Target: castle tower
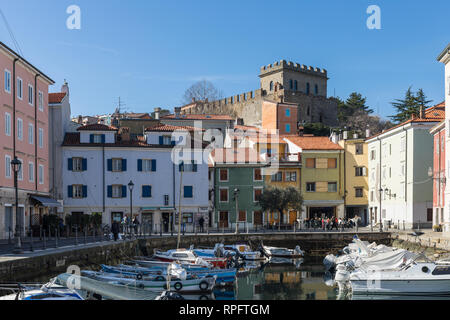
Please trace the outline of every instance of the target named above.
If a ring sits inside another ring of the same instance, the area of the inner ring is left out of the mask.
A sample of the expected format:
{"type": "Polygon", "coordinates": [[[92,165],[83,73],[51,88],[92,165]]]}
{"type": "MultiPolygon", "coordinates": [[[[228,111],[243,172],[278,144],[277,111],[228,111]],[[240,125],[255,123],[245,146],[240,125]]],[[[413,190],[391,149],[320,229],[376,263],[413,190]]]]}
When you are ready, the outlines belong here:
{"type": "Polygon", "coordinates": [[[297,93],[303,93],[309,95],[316,96],[327,97],[327,71],[324,69],[309,67],[295,63],[282,60],[281,61],[261,67],[260,72],[261,89],[264,90],[269,97],[275,95],[273,100],[278,100],[280,95],[282,95],[285,102],[296,102],[291,100],[291,97],[297,93]]]}

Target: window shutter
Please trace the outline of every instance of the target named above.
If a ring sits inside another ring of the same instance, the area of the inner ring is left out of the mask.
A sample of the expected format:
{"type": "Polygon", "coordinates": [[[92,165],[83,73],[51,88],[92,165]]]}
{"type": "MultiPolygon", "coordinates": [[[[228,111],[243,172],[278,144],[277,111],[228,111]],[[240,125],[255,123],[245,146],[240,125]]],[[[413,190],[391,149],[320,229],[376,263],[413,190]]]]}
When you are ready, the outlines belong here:
{"type": "Polygon", "coordinates": [[[156,172],[156,161],[154,158],[152,161],[152,172],[156,172]]]}
{"type": "Polygon", "coordinates": [[[68,185],[68,198],[73,198],[73,189],[72,185],[68,185]]]}
{"type": "Polygon", "coordinates": [[[127,161],[126,159],[122,159],[122,172],[128,171],[127,170],[127,161]]]}
{"type": "Polygon", "coordinates": [[[127,196],[127,187],[128,186],[124,185],[122,187],[122,198],[126,198],[127,196]]]}
{"type": "Polygon", "coordinates": [[[85,185],[83,185],[82,190],[83,194],[83,198],[87,198],[87,186],[85,185]]]}
{"type": "Polygon", "coordinates": [[[367,168],[365,167],[363,167],[363,176],[366,176],[367,174],[367,168]]]}
{"type": "Polygon", "coordinates": [[[151,197],[151,186],[144,186],[142,187],[143,189],[143,197],[147,198],[150,197],[151,197]]]}
{"type": "Polygon", "coordinates": [[[191,186],[185,186],[184,189],[184,197],[187,198],[191,198],[193,197],[192,193],[193,195],[193,187],[191,186]]]}
{"type": "Polygon", "coordinates": [[[72,158],[68,158],[68,169],[69,171],[73,171],[73,160],[72,158]]]}
{"type": "Polygon", "coordinates": [[[197,172],[197,164],[193,162],[193,172],[197,172]]]}
{"type": "Polygon", "coordinates": [[[159,145],[163,145],[163,136],[159,136],[159,145]]]}
{"type": "Polygon", "coordinates": [[[138,167],[138,172],[142,172],[143,171],[142,166],[142,159],[138,159],[137,165],[138,167]]]}
{"type": "Polygon", "coordinates": [[[107,162],[107,171],[112,171],[112,159],[108,159],[107,162]]]}
{"type": "Polygon", "coordinates": [[[94,143],[94,135],[92,134],[90,134],[90,143],[94,143]]]}
{"type": "Polygon", "coordinates": [[[87,160],[88,159],[84,158],[82,160],[82,169],[83,171],[87,171],[87,160]]]}
{"type": "Polygon", "coordinates": [[[110,185],[108,186],[107,187],[107,196],[108,198],[112,198],[112,186],[110,185]]]}
{"type": "Polygon", "coordinates": [[[175,141],[171,141],[171,146],[175,146],[176,144],[176,142],[175,141]]]}
{"type": "Polygon", "coordinates": [[[105,138],[105,134],[102,134],[101,137],[101,143],[104,144],[106,139],[105,138]]]}

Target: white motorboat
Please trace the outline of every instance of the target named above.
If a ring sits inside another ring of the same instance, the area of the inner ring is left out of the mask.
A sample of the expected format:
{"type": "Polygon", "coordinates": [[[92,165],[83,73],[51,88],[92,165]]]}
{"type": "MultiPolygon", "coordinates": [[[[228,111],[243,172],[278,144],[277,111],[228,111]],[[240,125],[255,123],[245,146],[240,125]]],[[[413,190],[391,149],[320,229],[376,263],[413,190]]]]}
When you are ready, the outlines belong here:
{"type": "Polygon", "coordinates": [[[304,253],[300,248],[299,246],[296,246],[295,249],[282,248],[278,247],[273,247],[261,245],[260,247],[261,251],[264,255],[268,257],[287,258],[298,258],[303,257],[304,253]]]}
{"type": "Polygon", "coordinates": [[[76,290],[70,289],[62,285],[56,283],[56,277],[47,283],[39,287],[27,286],[29,285],[24,286],[18,285],[17,288],[17,292],[15,293],[0,297],[0,300],[85,300],[83,296],[76,290]]]}
{"type": "Polygon", "coordinates": [[[173,249],[165,252],[159,251],[155,251],[152,257],[157,260],[165,262],[176,262],[180,264],[187,263],[200,265],[208,267],[212,267],[226,268],[228,260],[227,258],[217,257],[198,257],[192,250],[180,249],[173,249]]]}
{"type": "Polygon", "coordinates": [[[238,244],[234,245],[226,245],[224,246],[224,250],[229,250],[236,251],[240,257],[245,260],[263,260],[265,259],[264,255],[262,255],[260,251],[252,251],[250,247],[246,244],[238,244]]]}

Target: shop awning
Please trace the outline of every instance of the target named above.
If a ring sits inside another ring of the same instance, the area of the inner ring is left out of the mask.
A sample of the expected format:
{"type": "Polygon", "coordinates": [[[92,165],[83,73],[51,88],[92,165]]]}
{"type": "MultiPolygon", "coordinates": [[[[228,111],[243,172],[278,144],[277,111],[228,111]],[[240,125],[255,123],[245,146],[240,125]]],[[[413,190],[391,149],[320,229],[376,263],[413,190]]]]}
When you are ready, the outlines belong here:
{"type": "Polygon", "coordinates": [[[45,207],[53,208],[58,207],[62,207],[61,203],[51,198],[39,196],[30,196],[30,198],[36,201],[41,205],[45,207]]]}

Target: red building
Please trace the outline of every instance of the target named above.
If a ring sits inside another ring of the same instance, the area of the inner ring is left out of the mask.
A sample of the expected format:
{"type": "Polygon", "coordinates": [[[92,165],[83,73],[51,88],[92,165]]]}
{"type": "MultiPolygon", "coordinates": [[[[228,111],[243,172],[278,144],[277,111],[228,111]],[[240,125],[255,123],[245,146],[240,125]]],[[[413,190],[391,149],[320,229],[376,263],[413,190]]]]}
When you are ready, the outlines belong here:
{"type": "Polygon", "coordinates": [[[433,184],[433,226],[438,226],[444,224],[444,207],[446,178],[445,175],[445,157],[445,122],[441,122],[441,123],[432,128],[430,132],[434,137],[434,148],[433,167],[430,171],[430,177],[432,172],[433,184]]]}

